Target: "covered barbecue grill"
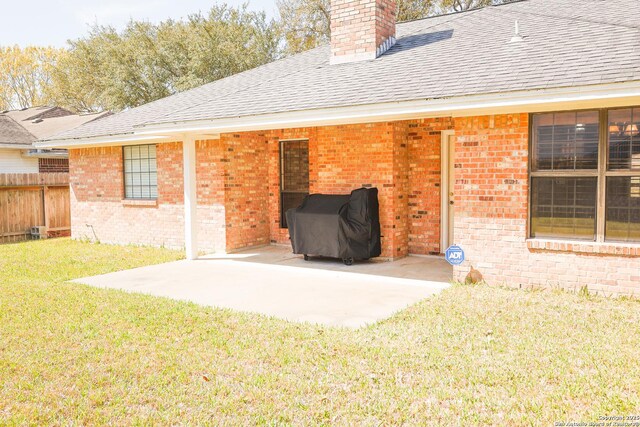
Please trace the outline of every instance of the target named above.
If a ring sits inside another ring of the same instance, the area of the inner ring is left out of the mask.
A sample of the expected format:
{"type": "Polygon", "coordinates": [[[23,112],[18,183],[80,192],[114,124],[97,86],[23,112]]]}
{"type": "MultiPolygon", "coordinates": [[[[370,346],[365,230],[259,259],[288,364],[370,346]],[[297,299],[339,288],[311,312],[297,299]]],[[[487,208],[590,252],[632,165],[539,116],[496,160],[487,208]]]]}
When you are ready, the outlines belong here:
{"type": "Polygon", "coordinates": [[[290,209],[285,214],[294,254],[304,254],[305,261],[309,255],[317,255],[342,259],[346,265],[351,265],[354,260],[363,260],[379,256],[381,252],[378,193],[377,188],[363,188],[352,191],[349,195],[335,195],[313,194],[307,196],[298,208],[290,209]]]}

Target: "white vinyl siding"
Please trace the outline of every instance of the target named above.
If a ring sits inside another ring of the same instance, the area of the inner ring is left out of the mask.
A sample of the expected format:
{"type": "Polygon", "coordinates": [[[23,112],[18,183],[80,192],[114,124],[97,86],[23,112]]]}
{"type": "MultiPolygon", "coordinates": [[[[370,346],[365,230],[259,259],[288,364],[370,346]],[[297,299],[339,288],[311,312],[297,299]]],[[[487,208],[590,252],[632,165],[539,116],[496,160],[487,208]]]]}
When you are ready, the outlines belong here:
{"type": "Polygon", "coordinates": [[[39,173],[38,159],[34,157],[26,157],[22,156],[22,150],[16,149],[0,148],[0,173],[39,173]]]}

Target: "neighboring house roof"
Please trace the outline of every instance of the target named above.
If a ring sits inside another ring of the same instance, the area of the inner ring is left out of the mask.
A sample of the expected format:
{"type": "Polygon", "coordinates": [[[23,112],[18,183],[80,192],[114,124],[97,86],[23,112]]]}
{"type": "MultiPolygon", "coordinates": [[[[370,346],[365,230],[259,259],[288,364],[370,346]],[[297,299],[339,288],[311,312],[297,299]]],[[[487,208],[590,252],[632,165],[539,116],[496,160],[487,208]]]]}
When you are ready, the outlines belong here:
{"type": "Polygon", "coordinates": [[[32,143],[37,139],[25,129],[8,116],[0,114],[0,147],[5,148],[18,148],[22,149],[31,147],[32,143]]]}
{"type": "Polygon", "coordinates": [[[375,60],[329,65],[330,46],[323,46],[181,93],[119,113],[105,119],[56,135],[51,140],[83,139],[113,135],[127,135],[146,126],[310,110],[328,108],[421,100],[446,99],[470,95],[491,94],[640,81],[640,10],[637,0],[526,0],[517,2],[397,24],[397,44],[375,60]],[[510,43],[517,19],[524,41],[510,43]]]}
{"type": "Polygon", "coordinates": [[[24,109],[0,112],[0,143],[8,147],[15,146],[15,148],[33,148],[32,143],[39,139],[46,139],[58,133],[68,131],[79,126],[106,116],[112,113],[75,114],[65,109],[58,107],[33,107],[24,109]]]}

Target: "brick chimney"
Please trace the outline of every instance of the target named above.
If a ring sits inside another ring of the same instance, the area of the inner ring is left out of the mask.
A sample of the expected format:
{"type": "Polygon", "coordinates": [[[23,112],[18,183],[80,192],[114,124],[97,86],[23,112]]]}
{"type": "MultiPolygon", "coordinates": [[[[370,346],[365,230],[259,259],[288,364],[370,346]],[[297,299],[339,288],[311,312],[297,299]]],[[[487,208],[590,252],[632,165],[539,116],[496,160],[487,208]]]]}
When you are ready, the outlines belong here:
{"type": "Polygon", "coordinates": [[[331,54],[330,63],[334,64],[375,59],[395,44],[396,5],[394,0],[331,0],[331,54]]]}

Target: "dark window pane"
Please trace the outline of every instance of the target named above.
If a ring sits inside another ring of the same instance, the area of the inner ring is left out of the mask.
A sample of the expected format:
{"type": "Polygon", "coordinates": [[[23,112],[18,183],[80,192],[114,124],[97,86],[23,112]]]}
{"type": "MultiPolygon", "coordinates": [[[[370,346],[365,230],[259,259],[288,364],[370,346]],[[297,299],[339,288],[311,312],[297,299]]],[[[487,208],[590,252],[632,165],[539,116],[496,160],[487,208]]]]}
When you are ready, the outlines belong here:
{"type": "Polygon", "coordinates": [[[532,178],[531,199],[531,233],[533,237],[569,238],[595,240],[596,197],[597,191],[597,178],[564,178],[532,178]]]}
{"type": "Polygon", "coordinates": [[[308,141],[283,141],[280,146],[281,176],[281,203],[280,207],[281,221],[281,226],[286,228],[286,219],[285,214],[288,209],[294,208],[300,205],[305,197],[309,192],[309,158],[308,141]]]}
{"type": "Polygon", "coordinates": [[[609,170],[633,169],[640,169],[640,108],[630,109],[609,110],[608,136],[609,134],[608,148],[609,156],[608,163],[609,170]]]}
{"type": "Polygon", "coordinates": [[[553,123],[553,114],[533,115],[533,124],[532,128],[533,142],[533,170],[548,170],[552,169],[553,159],[552,153],[553,149],[554,130],[553,123]]]}
{"type": "Polygon", "coordinates": [[[595,111],[588,111],[584,112],[574,112],[539,114],[533,116],[532,130],[533,146],[533,170],[574,170],[597,169],[599,133],[599,113],[595,111]]]}
{"type": "Polygon", "coordinates": [[[636,242],[640,241],[640,176],[636,177],[608,177],[606,186],[607,190],[606,195],[606,229],[605,234],[607,240],[618,241],[632,241],[636,242]]]}

